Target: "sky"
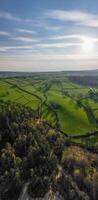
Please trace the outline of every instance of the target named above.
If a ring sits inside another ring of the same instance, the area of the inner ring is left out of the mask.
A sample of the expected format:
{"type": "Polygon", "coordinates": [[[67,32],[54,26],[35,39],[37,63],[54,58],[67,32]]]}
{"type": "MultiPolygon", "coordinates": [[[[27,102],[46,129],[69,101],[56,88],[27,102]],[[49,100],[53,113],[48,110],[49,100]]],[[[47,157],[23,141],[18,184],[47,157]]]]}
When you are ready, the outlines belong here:
{"type": "Polygon", "coordinates": [[[74,70],[81,70],[98,69],[98,0],[34,0],[0,0],[0,71],[29,71],[33,72],[44,71],[51,71],[74,70]]]}

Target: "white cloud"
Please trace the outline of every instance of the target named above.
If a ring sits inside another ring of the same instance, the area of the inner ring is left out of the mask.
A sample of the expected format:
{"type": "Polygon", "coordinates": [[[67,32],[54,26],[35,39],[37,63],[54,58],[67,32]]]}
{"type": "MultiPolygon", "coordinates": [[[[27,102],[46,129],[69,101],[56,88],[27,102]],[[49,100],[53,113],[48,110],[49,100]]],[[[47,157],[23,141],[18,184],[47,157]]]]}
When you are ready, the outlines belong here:
{"type": "Polygon", "coordinates": [[[16,17],[10,13],[9,12],[1,11],[0,12],[0,18],[1,18],[9,20],[20,21],[21,19],[17,17],[16,17]]]}
{"type": "Polygon", "coordinates": [[[36,34],[36,31],[25,29],[16,29],[18,32],[23,33],[32,34],[36,34]]]}
{"type": "Polygon", "coordinates": [[[85,36],[76,34],[71,34],[73,35],[58,35],[52,36],[48,39],[53,40],[58,40],[71,39],[78,39],[83,40],[85,36]]]}
{"type": "Polygon", "coordinates": [[[11,39],[24,42],[39,42],[40,40],[39,39],[35,39],[28,37],[15,37],[11,39]]]}
{"type": "Polygon", "coordinates": [[[0,35],[3,36],[10,36],[10,33],[4,31],[0,31],[0,35]]]}
{"type": "Polygon", "coordinates": [[[79,55],[59,55],[54,54],[54,55],[37,54],[35,55],[31,55],[27,56],[23,55],[17,56],[11,56],[7,57],[3,56],[0,58],[0,70],[4,70],[19,71],[53,71],[70,70],[81,70],[90,69],[94,69],[98,68],[98,55],[92,55],[94,56],[89,59],[84,55],[83,56],[79,55]]]}
{"type": "Polygon", "coordinates": [[[82,44],[80,43],[73,43],[69,42],[71,43],[43,43],[37,44],[38,47],[45,48],[61,48],[75,46],[79,46],[82,44]]]}
{"type": "Polygon", "coordinates": [[[45,14],[45,16],[49,18],[54,19],[65,21],[69,21],[74,22],[77,24],[78,24],[86,26],[94,27],[98,27],[98,15],[92,14],[85,12],[74,10],[68,10],[70,11],[62,10],[50,10],[51,11],[47,11],[45,14]]]}
{"type": "Polygon", "coordinates": [[[33,21],[30,19],[23,19],[19,17],[14,16],[13,14],[5,11],[0,11],[0,18],[4,19],[9,20],[20,22],[25,22],[28,23],[33,21]]]}
{"type": "Polygon", "coordinates": [[[32,49],[32,46],[30,45],[31,46],[27,45],[26,46],[24,45],[22,46],[0,46],[0,52],[5,52],[11,50],[18,50],[21,49],[19,50],[26,49],[32,49]]]}
{"type": "MultiPolygon", "coordinates": [[[[28,56],[28,58],[32,58],[32,60],[48,60],[46,61],[51,60],[58,60],[56,61],[60,60],[58,61],[65,60],[88,60],[88,55],[82,54],[65,54],[67,55],[63,54],[55,54],[57,53],[51,54],[43,54],[40,53],[36,54],[32,54],[28,56]]],[[[98,61],[98,51],[96,54],[92,54],[89,59],[92,60],[97,59],[98,61]]]]}
{"type": "MultiPolygon", "coordinates": [[[[90,37],[80,34],[74,34],[70,35],[58,35],[52,36],[47,39],[51,40],[55,40],[53,41],[58,40],[62,41],[60,40],[70,39],[74,39],[78,40],[78,39],[83,42],[84,40],[89,39],[89,42],[91,39],[91,41],[96,43],[97,41],[98,43],[98,38],[94,37],[90,37]]],[[[77,43],[76,42],[76,44],[77,44],[77,43]]]]}

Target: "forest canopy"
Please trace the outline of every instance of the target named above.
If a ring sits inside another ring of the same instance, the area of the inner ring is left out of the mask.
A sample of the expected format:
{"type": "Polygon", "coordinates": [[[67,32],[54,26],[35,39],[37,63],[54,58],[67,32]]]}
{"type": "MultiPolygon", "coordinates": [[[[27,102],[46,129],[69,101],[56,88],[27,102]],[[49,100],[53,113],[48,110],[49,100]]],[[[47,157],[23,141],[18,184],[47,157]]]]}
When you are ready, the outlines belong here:
{"type": "Polygon", "coordinates": [[[59,194],[59,200],[61,197],[65,200],[69,199],[72,200],[76,199],[81,200],[91,200],[97,198],[98,192],[98,156],[84,149],[77,146],[73,146],[65,137],[64,135],[53,129],[46,124],[38,121],[33,110],[27,107],[25,107],[16,103],[0,101],[0,196],[2,200],[5,199],[10,200],[14,199],[18,199],[20,193],[24,184],[29,182],[28,191],[30,196],[34,198],[39,197],[44,197],[45,194],[50,192],[50,187],[53,195],[59,194]]]}

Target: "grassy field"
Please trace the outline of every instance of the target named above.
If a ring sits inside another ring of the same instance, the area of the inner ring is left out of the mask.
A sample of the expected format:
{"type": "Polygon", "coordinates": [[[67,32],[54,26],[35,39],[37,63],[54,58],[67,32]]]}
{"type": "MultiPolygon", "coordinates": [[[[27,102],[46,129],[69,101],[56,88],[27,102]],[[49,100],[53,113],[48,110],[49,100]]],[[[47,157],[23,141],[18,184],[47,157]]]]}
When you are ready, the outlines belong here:
{"type": "MultiPolygon", "coordinates": [[[[22,104],[22,105],[31,107],[34,111],[40,113],[40,116],[41,120],[47,121],[52,126],[56,128],[58,128],[65,133],[72,135],[86,134],[87,133],[96,130],[97,128],[98,108],[98,103],[97,96],[95,99],[89,95],[90,90],[90,86],[79,85],[75,83],[73,83],[65,76],[53,76],[49,75],[45,77],[42,75],[38,76],[38,75],[33,76],[35,77],[25,77],[1,78],[0,81],[0,100],[8,101],[6,100],[8,100],[22,104]],[[92,115],[92,118],[94,118],[94,120],[90,120],[90,114],[92,115]],[[88,108],[89,107],[89,111],[90,113],[89,115],[88,110],[86,107],[88,108]]],[[[97,89],[95,90],[98,91],[97,87],[93,89],[97,89]]]]}
{"type": "Polygon", "coordinates": [[[74,134],[81,133],[79,134],[90,131],[94,129],[94,125],[90,123],[89,122],[88,118],[86,114],[86,113],[83,108],[79,108],[73,100],[69,97],[61,97],[63,96],[59,93],[61,92],[51,92],[53,91],[49,92],[49,101],[57,105],[58,105],[57,111],[61,127],[61,128],[64,132],[66,129],[66,133],[71,134],[76,133],[74,134]]]}

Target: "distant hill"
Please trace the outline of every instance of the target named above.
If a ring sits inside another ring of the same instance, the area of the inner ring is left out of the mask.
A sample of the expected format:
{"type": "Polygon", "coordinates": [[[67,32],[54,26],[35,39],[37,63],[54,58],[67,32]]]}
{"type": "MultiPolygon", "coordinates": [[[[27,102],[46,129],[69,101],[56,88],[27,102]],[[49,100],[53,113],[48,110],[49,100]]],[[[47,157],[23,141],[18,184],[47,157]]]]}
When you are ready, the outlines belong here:
{"type": "Polygon", "coordinates": [[[98,74],[98,69],[94,70],[90,70],[78,71],[62,71],[56,72],[58,71],[52,72],[15,72],[1,71],[0,73],[0,77],[15,77],[26,76],[30,76],[39,75],[42,74],[40,75],[44,74],[42,75],[55,74],[53,73],[58,74],[63,74],[61,73],[65,74],[64,73],[68,76],[97,76],[98,74]]]}
{"type": "Polygon", "coordinates": [[[97,76],[98,74],[98,70],[96,69],[97,70],[92,70],[78,71],[68,71],[65,73],[69,76],[97,76]]]}
{"type": "Polygon", "coordinates": [[[12,72],[4,71],[0,71],[0,77],[9,77],[22,76],[31,76],[33,74],[30,72],[12,72]]]}

